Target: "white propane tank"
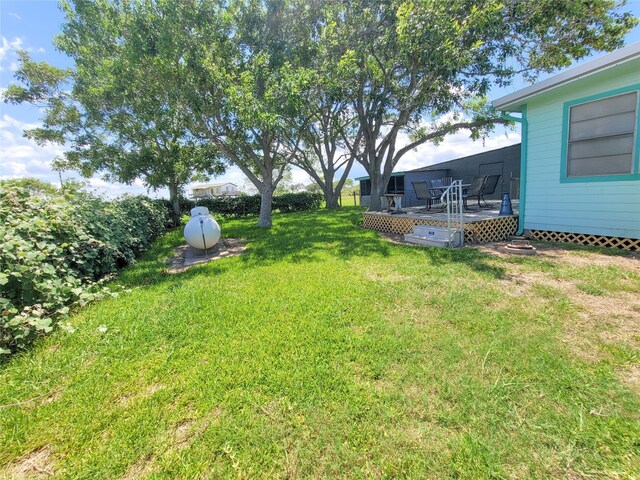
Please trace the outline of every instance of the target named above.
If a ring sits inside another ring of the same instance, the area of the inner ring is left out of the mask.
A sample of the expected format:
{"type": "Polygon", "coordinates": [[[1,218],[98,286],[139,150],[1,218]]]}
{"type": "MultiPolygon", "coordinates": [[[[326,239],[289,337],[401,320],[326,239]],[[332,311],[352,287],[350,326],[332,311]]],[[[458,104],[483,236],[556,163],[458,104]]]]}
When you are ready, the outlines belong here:
{"type": "Polygon", "coordinates": [[[188,244],[197,249],[205,250],[213,247],[218,241],[220,237],[221,231],[220,227],[213,217],[209,213],[207,207],[196,207],[191,210],[191,217],[184,229],[184,237],[188,244]]]}

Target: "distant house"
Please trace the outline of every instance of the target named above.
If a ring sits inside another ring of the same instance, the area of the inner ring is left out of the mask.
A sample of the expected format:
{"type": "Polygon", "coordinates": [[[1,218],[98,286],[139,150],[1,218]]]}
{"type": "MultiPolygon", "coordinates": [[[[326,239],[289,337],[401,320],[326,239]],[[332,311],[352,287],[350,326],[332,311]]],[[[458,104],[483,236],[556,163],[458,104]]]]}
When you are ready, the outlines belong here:
{"type": "MultiPolygon", "coordinates": [[[[486,199],[499,199],[503,193],[509,192],[514,200],[518,198],[520,167],[520,156],[521,148],[520,143],[502,148],[455,159],[403,172],[393,172],[385,193],[391,194],[395,193],[403,195],[402,205],[406,207],[424,205],[424,200],[418,200],[412,185],[413,182],[426,181],[448,177],[455,179],[459,179],[468,184],[474,177],[495,174],[501,175],[498,187],[493,195],[488,195],[486,199]]],[[[360,182],[361,205],[365,206],[369,205],[371,190],[371,184],[368,176],[355,179],[360,182]]]]}
{"type": "Polygon", "coordinates": [[[191,187],[191,197],[194,199],[229,196],[238,196],[240,192],[237,186],[233,183],[228,182],[226,183],[214,183],[198,184],[191,187]]]}
{"type": "Polygon", "coordinates": [[[494,108],[505,113],[520,112],[522,117],[512,117],[522,123],[522,150],[520,184],[519,230],[539,239],[565,241],[640,250],[640,107],[640,41],[493,101],[494,108]]]}

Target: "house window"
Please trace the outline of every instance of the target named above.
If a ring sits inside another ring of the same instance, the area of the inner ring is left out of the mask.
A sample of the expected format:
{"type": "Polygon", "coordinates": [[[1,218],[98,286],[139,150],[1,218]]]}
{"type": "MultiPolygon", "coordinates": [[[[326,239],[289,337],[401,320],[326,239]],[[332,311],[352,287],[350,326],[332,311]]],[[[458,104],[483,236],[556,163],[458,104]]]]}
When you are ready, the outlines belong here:
{"type": "Polygon", "coordinates": [[[389,181],[386,192],[388,194],[404,194],[404,174],[399,176],[392,176],[389,181]]]}
{"type": "Polygon", "coordinates": [[[638,90],[588,102],[581,103],[570,106],[569,114],[565,178],[592,177],[618,175],[630,175],[634,173],[634,158],[637,128],[638,90]]]}
{"type": "MultiPolygon", "coordinates": [[[[404,175],[396,175],[391,177],[387,185],[385,193],[388,194],[404,194],[404,175]]],[[[369,178],[364,180],[360,180],[360,196],[366,196],[371,195],[371,182],[369,178]]]]}
{"type": "Polygon", "coordinates": [[[371,181],[368,179],[364,180],[360,180],[360,186],[361,196],[367,196],[371,195],[371,181]]]}

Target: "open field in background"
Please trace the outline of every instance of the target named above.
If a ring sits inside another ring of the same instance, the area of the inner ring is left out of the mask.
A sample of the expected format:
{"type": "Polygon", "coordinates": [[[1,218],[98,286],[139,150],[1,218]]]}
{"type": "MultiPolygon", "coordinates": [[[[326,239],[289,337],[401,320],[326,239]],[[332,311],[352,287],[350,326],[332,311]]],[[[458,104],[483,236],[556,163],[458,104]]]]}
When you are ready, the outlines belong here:
{"type": "Polygon", "coordinates": [[[491,249],[444,250],[397,245],[359,227],[361,208],[344,208],[340,211],[275,215],[272,230],[254,229],[255,219],[224,221],[223,235],[250,239],[246,255],[222,260],[175,275],[166,273],[165,262],[182,240],[180,230],[164,236],[135,267],[125,270],[118,281],[133,293],[95,303],[72,316],[75,333],[58,332],[0,367],[0,478],[273,478],[637,478],[640,474],[640,261],[635,257],[578,248],[545,248],[534,258],[501,257],[491,249]]]}
{"type": "Polygon", "coordinates": [[[360,205],[360,198],[358,193],[356,193],[355,198],[353,194],[354,193],[343,193],[345,192],[341,193],[341,205],[345,207],[361,206],[360,205]]]}

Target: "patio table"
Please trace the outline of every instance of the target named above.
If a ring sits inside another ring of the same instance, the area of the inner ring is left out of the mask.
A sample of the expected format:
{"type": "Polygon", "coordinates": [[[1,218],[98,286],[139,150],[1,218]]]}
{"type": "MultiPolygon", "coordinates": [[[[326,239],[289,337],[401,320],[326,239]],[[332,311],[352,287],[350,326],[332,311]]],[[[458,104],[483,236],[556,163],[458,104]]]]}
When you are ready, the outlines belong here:
{"type": "Polygon", "coordinates": [[[392,213],[392,214],[403,213],[401,204],[402,200],[402,194],[385,194],[384,197],[386,197],[388,202],[388,211],[392,213]]]}
{"type": "MultiPolygon", "coordinates": [[[[445,186],[437,187],[431,187],[428,189],[436,191],[440,191],[441,195],[451,186],[449,185],[445,186]]],[[[460,186],[464,189],[463,190],[471,186],[471,184],[463,184],[460,186]]],[[[445,207],[446,209],[446,202],[442,202],[442,205],[443,211],[445,207]]],[[[470,210],[466,208],[465,206],[465,210],[470,210]]]]}

